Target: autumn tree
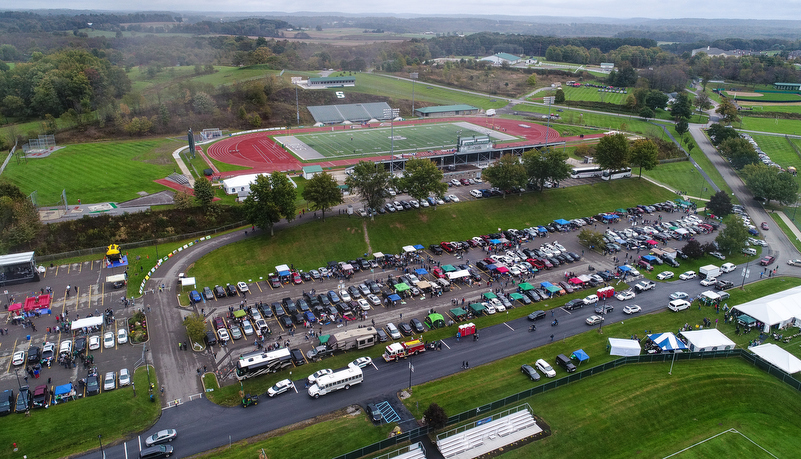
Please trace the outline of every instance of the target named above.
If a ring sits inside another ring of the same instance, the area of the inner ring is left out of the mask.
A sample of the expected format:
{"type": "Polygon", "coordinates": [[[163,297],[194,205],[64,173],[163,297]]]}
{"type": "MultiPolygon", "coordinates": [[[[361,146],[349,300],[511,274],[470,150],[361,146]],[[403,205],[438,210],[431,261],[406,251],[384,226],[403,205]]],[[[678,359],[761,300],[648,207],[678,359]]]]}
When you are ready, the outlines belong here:
{"type": "Polygon", "coordinates": [[[721,115],[721,123],[729,125],[740,121],[740,117],[736,107],[732,101],[727,98],[723,98],[715,111],[717,114],[721,115]]]}
{"type": "Polygon", "coordinates": [[[446,193],[448,188],[447,184],[443,182],[443,173],[431,160],[414,158],[406,162],[402,176],[399,180],[399,186],[403,189],[415,200],[422,201],[432,195],[440,199],[446,193]]]}
{"type": "Polygon", "coordinates": [[[211,182],[204,177],[201,177],[195,180],[194,189],[194,194],[196,202],[206,211],[211,205],[213,201],[215,193],[211,182]]]}
{"type": "Polygon", "coordinates": [[[629,145],[625,135],[621,134],[603,136],[596,146],[596,160],[601,168],[611,170],[619,170],[629,166],[629,145]]]}
{"type": "Polygon", "coordinates": [[[647,170],[651,170],[658,165],[658,147],[653,141],[645,139],[640,139],[633,142],[630,149],[630,162],[633,167],[639,167],[639,177],[641,178],[643,169],[647,170]]]}
{"type": "Polygon", "coordinates": [[[325,172],[316,175],[308,180],[302,194],[303,198],[310,203],[310,208],[316,211],[319,210],[322,212],[322,219],[324,220],[326,210],[343,202],[342,192],[333,176],[325,172]]]}

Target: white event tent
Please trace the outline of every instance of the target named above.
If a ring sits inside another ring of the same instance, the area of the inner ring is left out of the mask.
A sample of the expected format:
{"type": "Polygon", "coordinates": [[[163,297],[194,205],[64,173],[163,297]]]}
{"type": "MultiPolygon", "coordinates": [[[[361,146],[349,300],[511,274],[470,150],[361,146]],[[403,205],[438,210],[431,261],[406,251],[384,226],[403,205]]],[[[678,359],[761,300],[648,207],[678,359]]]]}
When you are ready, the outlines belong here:
{"type": "Polygon", "coordinates": [[[796,287],[791,289],[773,294],[733,307],[732,310],[736,310],[749,316],[764,324],[763,331],[769,332],[771,326],[785,327],[791,325],[795,322],[801,320],[801,287],[796,287]]]}
{"type": "Polygon", "coordinates": [[[707,329],[681,332],[680,334],[686,338],[690,351],[695,352],[705,352],[717,350],[725,350],[734,349],[735,343],[717,329],[707,329]]]}
{"type": "Polygon", "coordinates": [[[790,374],[796,373],[801,371],[801,360],[775,344],[768,343],[762,345],[751,347],[750,350],[763,359],[790,374]]]}
{"type": "Polygon", "coordinates": [[[627,356],[636,356],[640,354],[641,350],[640,344],[637,340],[629,339],[609,338],[610,351],[610,355],[627,356]]]}

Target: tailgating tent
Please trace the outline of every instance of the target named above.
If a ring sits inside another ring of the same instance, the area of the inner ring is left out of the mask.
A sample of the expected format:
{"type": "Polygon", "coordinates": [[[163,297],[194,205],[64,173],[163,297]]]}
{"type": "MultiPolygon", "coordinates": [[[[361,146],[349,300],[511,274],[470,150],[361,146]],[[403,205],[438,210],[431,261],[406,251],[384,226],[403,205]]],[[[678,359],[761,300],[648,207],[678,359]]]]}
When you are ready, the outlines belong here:
{"type": "Polygon", "coordinates": [[[538,226],[537,230],[538,230],[539,233],[546,233],[549,231],[543,226],[538,226]]]}
{"type": "Polygon", "coordinates": [[[618,216],[616,215],[605,215],[604,214],[603,219],[607,221],[618,219],[618,216]]]}
{"type": "Polygon", "coordinates": [[[470,273],[466,270],[458,270],[460,271],[450,272],[448,273],[448,277],[450,280],[457,279],[465,277],[469,277],[470,273]]]}
{"type": "MultiPolygon", "coordinates": [[[[344,263],[341,267],[342,270],[352,270],[354,269],[352,265],[348,263],[344,263]]],[[[284,275],[284,274],[280,274],[279,272],[280,275],[284,275]]],[[[285,274],[287,275],[290,273],[285,274]]]]}
{"type": "Polygon", "coordinates": [[[428,274],[428,272],[427,270],[422,268],[419,268],[415,270],[415,272],[418,276],[422,276],[426,274],[428,274]]]}
{"type": "Polygon", "coordinates": [[[14,303],[10,305],[8,309],[9,311],[13,311],[22,309],[22,303],[14,303]]]}
{"type": "Polygon", "coordinates": [[[499,239],[490,239],[490,241],[489,242],[494,245],[501,244],[501,240],[499,239]]]}
{"type": "Polygon", "coordinates": [[[720,300],[720,296],[716,293],[710,290],[711,291],[706,291],[701,293],[698,298],[700,302],[706,305],[710,305],[718,303],[720,300]]]}
{"type": "Polygon", "coordinates": [[[637,340],[629,339],[609,338],[609,343],[610,355],[625,356],[635,356],[640,354],[641,350],[639,342],[637,340]]]}
{"type": "Polygon", "coordinates": [[[455,320],[459,321],[463,319],[467,315],[467,311],[462,308],[458,307],[450,310],[451,315],[453,316],[455,320]]]}
{"type": "Polygon", "coordinates": [[[374,252],[373,255],[376,259],[383,258],[385,255],[381,252],[374,252]]]}
{"type": "Polygon", "coordinates": [[[400,301],[401,299],[402,298],[398,295],[396,294],[392,294],[388,296],[388,299],[391,301],[400,301]]]}
{"type": "Polygon", "coordinates": [[[558,219],[554,221],[554,222],[559,225],[569,225],[570,222],[566,220],[562,219],[558,219]]]}
{"type": "Polygon", "coordinates": [[[631,271],[631,267],[627,265],[623,265],[618,267],[618,269],[622,272],[626,272],[626,273],[631,271]]]}
{"type": "Polygon", "coordinates": [[[624,214],[628,213],[627,209],[619,208],[615,210],[617,213],[624,214]]]}
{"type": "Polygon", "coordinates": [[[431,288],[431,284],[429,282],[425,281],[418,281],[416,284],[417,287],[421,290],[425,290],[431,288]]]}
{"type": "Polygon", "coordinates": [[[709,351],[734,349],[735,343],[717,329],[708,329],[689,331],[684,331],[680,333],[687,340],[690,351],[695,352],[704,352],[709,351]]]}
{"type": "Polygon", "coordinates": [[[416,250],[423,250],[425,248],[424,246],[420,244],[417,244],[413,246],[416,250]]]}
{"type": "Polygon", "coordinates": [[[801,371],[801,360],[775,344],[768,343],[759,346],[751,347],[750,350],[763,359],[772,364],[778,367],[784,371],[791,374],[801,371]]]}
{"type": "Polygon", "coordinates": [[[653,246],[658,245],[658,242],[654,240],[649,240],[647,241],[646,242],[646,243],[653,246]]]}
{"type": "Polygon", "coordinates": [[[532,290],[534,287],[529,283],[522,283],[518,285],[518,287],[521,291],[525,291],[532,290]]]}
{"type": "Polygon", "coordinates": [[[74,332],[79,330],[85,327],[101,326],[103,322],[103,316],[98,316],[96,317],[89,317],[73,321],[71,325],[71,330],[74,332]]]}
{"type": "Polygon", "coordinates": [[[396,292],[402,292],[410,289],[410,286],[405,283],[398,283],[400,284],[396,284],[394,288],[395,288],[396,292]]]}
{"type": "Polygon", "coordinates": [[[319,340],[321,345],[326,345],[331,337],[331,335],[327,334],[325,335],[323,335],[319,336],[319,340]]]}
{"type": "Polygon", "coordinates": [[[195,278],[193,277],[186,278],[186,277],[180,279],[182,288],[188,286],[193,287],[196,285],[195,278]]]}
{"type": "Polygon", "coordinates": [[[571,357],[578,360],[580,364],[585,361],[589,360],[589,357],[583,349],[579,349],[579,350],[574,351],[571,357]]]}
{"type": "Polygon", "coordinates": [[[77,398],[77,394],[71,382],[60,386],[56,386],[53,394],[54,394],[53,404],[63,403],[77,398]]]}
{"type": "Polygon", "coordinates": [[[402,248],[404,252],[408,253],[413,252],[414,252],[417,250],[413,247],[415,246],[407,245],[402,248]]]}
{"type": "Polygon", "coordinates": [[[246,316],[247,314],[248,313],[244,310],[243,309],[241,310],[238,309],[233,312],[233,316],[236,318],[241,318],[246,316]]]}
{"type": "Polygon", "coordinates": [[[290,269],[288,265],[284,264],[283,265],[279,265],[275,267],[277,272],[279,276],[289,276],[290,274],[290,269]]]}
{"type": "Polygon", "coordinates": [[[444,327],[445,323],[444,319],[442,315],[438,313],[429,314],[425,320],[425,323],[432,329],[444,327]]]}
{"type": "Polygon", "coordinates": [[[770,295],[731,308],[749,316],[763,323],[765,332],[769,331],[771,327],[787,327],[795,321],[801,320],[801,287],[794,288],[770,295]]]}
{"type": "Polygon", "coordinates": [[[487,292],[483,294],[483,297],[487,300],[497,298],[497,294],[496,296],[493,292],[487,292]]]}
{"type": "Polygon", "coordinates": [[[574,277],[568,280],[569,283],[575,285],[580,285],[584,283],[582,280],[576,277],[574,277]]]}
{"type": "Polygon", "coordinates": [[[663,351],[680,351],[688,349],[686,345],[681,341],[671,332],[665,332],[667,333],[653,334],[646,335],[663,351]]]}
{"type": "Polygon", "coordinates": [[[561,287],[557,287],[552,284],[549,282],[541,282],[541,287],[545,289],[550,295],[557,293],[558,293],[562,290],[561,287]]]}
{"type": "Polygon", "coordinates": [[[510,272],[509,271],[509,269],[505,266],[497,266],[496,269],[496,271],[502,274],[510,272]]]}
{"type": "Polygon", "coordinates": [[[458,270],[450,264],[448,265],[441,266],[441,269],[445,272],[453,272],[458,270]]]}
{"type": "Polygon", "coordinates": [[[471,303],[469,306],[470,311],[476,316],[481,315],[484,313],[486,308],[482,304],[478,303],[471,303]]]}
{"type": "Polygon", "coordinates": [[[523,295],[519,293],[515,292],[508,295],[513,300],[521,301],[521,303],[523,299],[523,295]]]}

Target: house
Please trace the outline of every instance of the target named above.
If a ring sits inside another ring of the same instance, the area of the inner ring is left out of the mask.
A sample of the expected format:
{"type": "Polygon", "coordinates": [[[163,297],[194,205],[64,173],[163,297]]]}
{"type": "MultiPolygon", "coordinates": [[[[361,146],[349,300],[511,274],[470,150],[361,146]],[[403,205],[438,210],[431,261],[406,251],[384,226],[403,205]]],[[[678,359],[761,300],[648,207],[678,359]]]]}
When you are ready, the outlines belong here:
{"type": "Polygon", "coordinates": [[[706,48],[700,48],[692,50],[691,56],[694,56],[699,53],[704,53],[711,57],[737,57],[737,54],[733,52],[707,46],[706,48]]]}

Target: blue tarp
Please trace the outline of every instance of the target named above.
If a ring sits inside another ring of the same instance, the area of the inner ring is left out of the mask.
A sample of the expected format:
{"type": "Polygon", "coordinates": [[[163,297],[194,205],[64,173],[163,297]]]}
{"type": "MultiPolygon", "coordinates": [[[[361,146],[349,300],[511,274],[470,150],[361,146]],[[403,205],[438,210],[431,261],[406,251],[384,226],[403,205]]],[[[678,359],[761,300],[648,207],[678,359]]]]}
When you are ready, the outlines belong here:
{"type": "Polygon", "coordinates": [[[413,246],[413,247],[418,250],[422,250],[426,248],[422,245],[418,244],[416,245],[413,246]]]}
{"type": "Polygon", "coordinates": [[[499,244],[502,242],[498,239],[490,239],[490,243],[493,244],[499,244]]]}
{"type": "Polygon", "coordinates": [[[392,301],[400,301],[401,299],[402,298],[398,295],[396,294],[392,294],[388,296],[388,299],[392,301]]]}
{"type": "Polygon", "coordinates": [[[419,268],[415,270],[415,272],[418,276],[422,276],[423,275],[428,274],[428,272],[427,270],[422,268],[419,268]]]}
{"type": "Polygon", "coordinates": [[[58,396],[59,395],[64,395],[68,394],[72,391],[73,387],[71,383],[70,383],[58,386],[55,387],[54,395],[58,396]]]}
{"type": "Polygon", "coordinates": [[[579,349],[579,350],[574,351],[571,357],[578,359],[580,363],[590,359],[589,358],[589,357],[583,349],[579,349]]]}
{"type": "Polygon", "coordinates": [[[570,222],[566,220],[562,219],[558,219],[554,221],[554,222],[559,225],[568,225],[570,222]]]}
{"type": "Polygon", "coordinates": [[[278,274],[280,276],[288,276],[290,275],[290,271],[279,271],[278,274]]]}
{"type": "Polygon", "coordinates": [[[549,282],[542,282],[540,283],[541,287],[545,288],[549,287],[553,287],[553,284],[549,282]]]}
{"type": "Polygon", "coordinates": [[[651,255],[645,255],[641,257],[643,258],[642,259],[649,261],[649,262],[657,260],[655,259],[657,258],[651,255]]]}
{"type": "Polygon", "coordinates": [[[497,266],[493,264],[487,266],[487,270],[490,271],[497,269],[497,266]]]}

